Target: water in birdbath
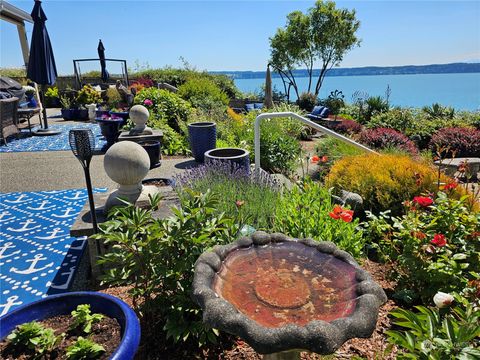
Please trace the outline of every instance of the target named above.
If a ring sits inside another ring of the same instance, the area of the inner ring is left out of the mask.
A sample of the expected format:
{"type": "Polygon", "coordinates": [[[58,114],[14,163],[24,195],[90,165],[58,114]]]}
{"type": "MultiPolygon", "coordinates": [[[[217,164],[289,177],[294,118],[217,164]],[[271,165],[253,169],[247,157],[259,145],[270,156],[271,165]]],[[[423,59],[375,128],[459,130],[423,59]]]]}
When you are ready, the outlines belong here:
{"type": "Polygon", "coordinates": [[[275,328],[290,324],[302,326],[314,320],[330,321],[351,315],[355,309],[357,295],[356,292],[355,267],[331,255],[319,252],[314,248],[295,242],[271,243],[267,246],[252,246],[231,252],[225,259],[220,269],[214,277],[213,288],[216,293],[229,302],[245,315],[265,327],[275,328]]]}

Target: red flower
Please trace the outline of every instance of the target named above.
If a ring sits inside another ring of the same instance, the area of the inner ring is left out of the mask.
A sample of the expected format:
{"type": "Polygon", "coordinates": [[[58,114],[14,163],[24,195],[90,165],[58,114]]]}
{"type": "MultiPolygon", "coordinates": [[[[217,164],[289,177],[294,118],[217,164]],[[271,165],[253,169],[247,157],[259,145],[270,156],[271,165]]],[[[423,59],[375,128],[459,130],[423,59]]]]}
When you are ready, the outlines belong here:
{"type": "Polygon", "coordinates": [[[311,158],[311,162],[314,163],[318,163],[320,161],[320,157],[316,155],[315,155],[311,158]]]}
{"type": "Polygon", "coordinates": [[[433,200],[429,197],[418,196],[414,197],[413,202],[423,207],[427,207],[433,204],[433,200]]]}
{"type": "Polygon", "coordinates": [[[447,244],[446,240],[445,235],[441,234],[435,234],[433,240],[431,240],[431,243],[439,247],[442,247],[446,245],[447,244]]]}
{"type": "Polygon", "coordinates": [[[450,182],[452,183],[447,183],[447,184],[440,187],[441,190],[448,191],[456,188],[459,185],[455,182],[450,182]]]}
{"type": "Polygon", "coordinates": [[[328,162],[328,157],[326,156],[322,156],[322,159],[321,157],[320,162],[324,163],[328,162]]]}
{"type": "Polygon", "coordinates": [[[346,222],[351,222],[353,218],[353,214],[354,214],[353,210],[344,209],[339,205],[335,205],[334,209],[329,214],[330,217],[336,220],[341,219],[346,222]]]}

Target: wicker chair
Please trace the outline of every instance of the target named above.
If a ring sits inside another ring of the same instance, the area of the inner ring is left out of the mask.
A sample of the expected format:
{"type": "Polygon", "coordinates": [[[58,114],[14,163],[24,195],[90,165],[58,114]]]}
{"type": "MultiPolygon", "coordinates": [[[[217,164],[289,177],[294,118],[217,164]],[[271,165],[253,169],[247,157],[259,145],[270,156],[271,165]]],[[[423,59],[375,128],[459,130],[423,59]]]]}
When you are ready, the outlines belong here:
{"type": "Polygon", "coordinates": [[[17,126],[18,122],[17,111],[19,99],[15,97],[7,99],[0,99],[0,130],[1,138],[6,146],[7,142],[7,137],[11,135],[21,133],[17,126]]]}

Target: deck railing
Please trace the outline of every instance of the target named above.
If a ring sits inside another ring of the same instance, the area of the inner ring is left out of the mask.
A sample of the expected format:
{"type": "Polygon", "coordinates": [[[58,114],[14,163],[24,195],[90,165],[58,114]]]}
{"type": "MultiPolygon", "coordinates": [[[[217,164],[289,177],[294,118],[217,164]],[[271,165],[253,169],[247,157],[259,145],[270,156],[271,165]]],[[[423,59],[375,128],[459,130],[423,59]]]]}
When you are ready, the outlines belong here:
{"type": "Polygon", "coordinates": [[[260,169],[260,124],[261,120],[273,118],[288,117],[296,119],[300,121],[306,125],[311,127],[327,135],[329,135],[351,145],[364,151],[369,152],[376,153],[375,151],[361,144],[354,141],[349,138],[337,133],[310,120],[304,117],[292,112],[276,112],[272,113],[262,113],[257,116],[255,120],[254,129],[255,160],[255,170],[260,169]]]}

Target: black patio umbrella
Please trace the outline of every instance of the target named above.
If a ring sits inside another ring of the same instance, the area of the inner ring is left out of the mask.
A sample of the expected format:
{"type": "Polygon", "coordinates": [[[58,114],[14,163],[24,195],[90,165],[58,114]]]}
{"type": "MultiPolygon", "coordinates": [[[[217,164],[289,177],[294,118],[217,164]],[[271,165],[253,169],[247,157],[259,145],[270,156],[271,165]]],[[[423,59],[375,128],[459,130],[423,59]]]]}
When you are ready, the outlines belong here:
{"type": "Polygon", "coordinates": [[[101,40],[100,38],[99,43],[98,48],[97,48],[101,66],[101,77],[103,82],[105,83],[107,82],[109,78],[109,74],[107,70],[106,69],[105,50],[105,49],[101,40]]]}
{"type": "Polygon", "coordinates": [[[37,131],[35,135],[53,135],[61,132],[55,131],[48,129],[48,124],[46,110],[44,106],[44,96],[46,85],[53,85],[57,77],[57,72],[52,48],[48,33],[45,24],[47,18],[41,6],[41,1],[36,0],[31,15],[34,22],[31,43],[27,73],[28,78],[41,86],[40,97],[43,110],[44,128],[37,131]]]}

